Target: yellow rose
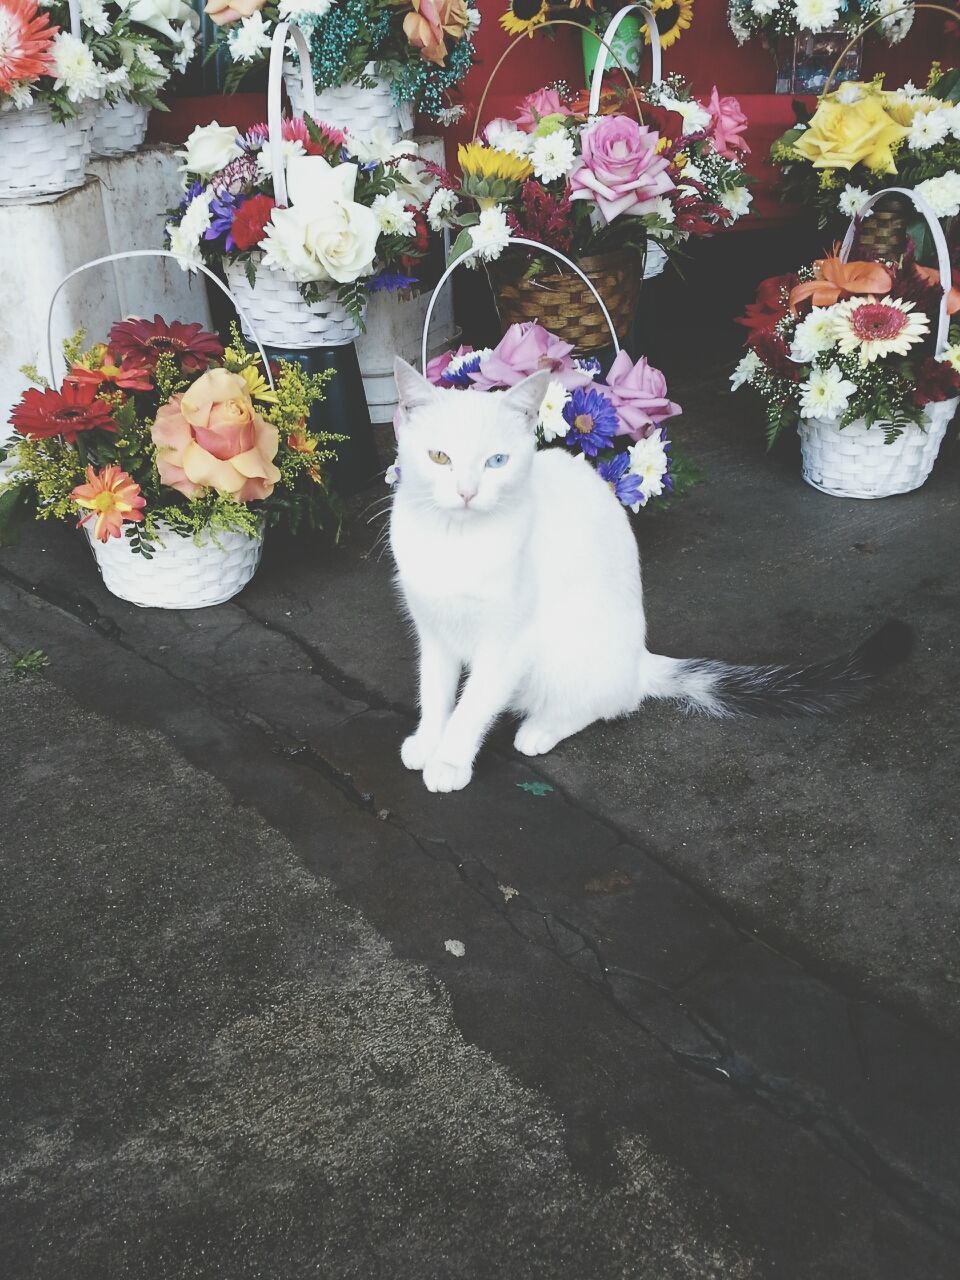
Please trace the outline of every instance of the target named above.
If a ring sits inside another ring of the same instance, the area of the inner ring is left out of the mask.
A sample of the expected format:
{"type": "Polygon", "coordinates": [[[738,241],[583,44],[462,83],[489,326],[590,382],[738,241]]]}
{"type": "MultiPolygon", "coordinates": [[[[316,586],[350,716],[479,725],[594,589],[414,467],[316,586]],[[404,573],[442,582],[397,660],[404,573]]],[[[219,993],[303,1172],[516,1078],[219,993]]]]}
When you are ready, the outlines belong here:
{"type": "Polygon", "coordinates": [[[875,96],[871,95],[849,105],[827,100],[820,103],[807,129],[794,144],[795,150],[819,169],[849,169],[861,162],[877,173],[897,173],[892,154],[892,146],[906,136],[908,129],[892,119],[875,96]]]}

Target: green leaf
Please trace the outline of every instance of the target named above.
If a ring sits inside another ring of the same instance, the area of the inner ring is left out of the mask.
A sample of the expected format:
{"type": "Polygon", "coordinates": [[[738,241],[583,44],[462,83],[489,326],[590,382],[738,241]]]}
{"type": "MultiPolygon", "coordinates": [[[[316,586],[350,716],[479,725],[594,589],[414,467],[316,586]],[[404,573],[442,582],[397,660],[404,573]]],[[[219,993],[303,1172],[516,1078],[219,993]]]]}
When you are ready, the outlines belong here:
{"type": "Polygon", "coordinates": [[[0,546],[13,546],[18,541],[20,524],[27,515],[29,508],[29,498],[26,486],[14,485],[0,492],[0,546]]]}
{"type": "Polygon", "coordinates": [[[462,230],[458,235],[451,248],[448,258],[448,265],[456,260],[469,250],[472,246],[472,236],[468,230],[462,230]]]}
{"type": "Polygon", "coordinates": [[[255,260],[252,256],[248,257],[244,265],[244,269],[247,280],[251,288],[255,288],[256,276],[256,264],[255,260]]]}

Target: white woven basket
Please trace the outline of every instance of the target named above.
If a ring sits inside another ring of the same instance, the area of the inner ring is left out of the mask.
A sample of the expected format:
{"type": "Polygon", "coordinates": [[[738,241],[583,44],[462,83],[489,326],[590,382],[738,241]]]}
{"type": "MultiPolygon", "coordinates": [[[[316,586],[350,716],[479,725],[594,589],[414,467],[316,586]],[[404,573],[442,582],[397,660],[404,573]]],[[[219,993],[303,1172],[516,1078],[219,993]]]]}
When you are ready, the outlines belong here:
{"type": "Polygon", "coordinates": [[[90,150],[90,119],[84,114],[62,123],[55,122],[48,104],[39,102],[25,108],[0,110],[0,200],[21,200],[39,196],[56,194],[76,188],[84,182],[90,150]]]}
{"type": "Polygon", "coordinates": [[[223,262],[227,283],[249,318],[241,317],[241,327],[245,337],[252,340],[255,331],[262,341],[273,346],[295,349],[345,345],[355,340],[361,331],[334,294],[315,303],[307,303],[300,294],[297,283],[286,273],[265,268],[259,259],[255,285],[251,288],[242,262],[223,262]]]}
{"type": "Polygon", "coordinates": [[[925,429],[911,424],[892,444],[885,444],[882,423],[868,428],[861,419],[840,430],[835,419],[803,419],[798,429],[801,441],[803,479],[812,486],[833,496],[866,499],[880,498],[909,492],[920,487],[930,474],[947,428],[956,412],[960,398],[929,405],[925,414],[925,429]]]}
{"type": "Polygon", "coordinates": [[[414,113],[409,103],[398,106],[394,103],[389,82],[376,75],[373,64],[368,64],[364,72],[376,82],[370,89],[354,84],[317,90],[315,112],[309,112],[303,92],[300,77],[291,59],[284,62],[283,79],[294,115],[302,115],[306,111],[317,119],[349,133],[356,141],[365,142],[376,132],[384,133],[391,144],[413,135],[414,113]]]}
{"type": "Polygon", "coordinates": [[[91,136],[91,150],[95,156],[117,156],[134,152],[143,142],[146,134],[149,109],[123,98],[113,105],[104,104],[99,110],[95,119],[91,136]]]}
{"type": "MultiPolygon", "coordinates": [[[[924,413],[925,429],[912,424],[890,444],[886,444],[882,421],[868,428],[861,418],[841,430],[837,419],[801,419],[798,427],[801,443],[803,480],[819,490],[833,496],[866,499],[880,498],[910,492],[921,486],[930,474],[947,428],[955,414],[960,398],[929,405],[924,413]]],[[[890,188],[874,193],[861,209],[860,218],[883,196],[892,192],[909,197],[928,224],[937,254],[942,293],[935,343],[936,354],[942,354],[948,340],[949,320],[947,306],[952,275],[949,252],[939,220],[923,198],[910,189],[890,188]]],[[[840,260],[847,262],[854,238],[857,219],[852,219],[840,250],[840,260]]]]}
{"type": "Polygon", "coordinates": [[[162,521],[159,525],[159,542],[150,560],[133,552],[126,537],[101,542],[93,536],[92,521],[83,527],[105,586],[113,595],[139,606],[183,610],[222,604],[240,592],[252,578],[260,562],[263,544],[263,532],[254,537],[235,532],[219,533],[203,532],[198,540],[175,532],[162,521]]]}

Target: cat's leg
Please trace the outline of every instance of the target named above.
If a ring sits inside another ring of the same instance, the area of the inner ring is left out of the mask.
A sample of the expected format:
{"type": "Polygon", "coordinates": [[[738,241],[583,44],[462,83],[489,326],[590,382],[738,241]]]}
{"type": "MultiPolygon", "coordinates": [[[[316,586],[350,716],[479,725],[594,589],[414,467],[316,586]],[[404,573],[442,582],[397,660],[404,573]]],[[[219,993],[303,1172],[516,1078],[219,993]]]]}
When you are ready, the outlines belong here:
{"type": "Polygon", "coordinates": [[[472,777],[473,763],[488,729],[496,718],[508,707],[516,684],[517,674],[506,647],[478,654],[454,711],[450,717],[436,751],[423,770],[424,783],[431,792],[447,792],[461,789],[467,785],[472,777]]]}
{"type": "Polygon", "coordinates": [[[428,634],[420,633],[419,681],[420,685],[420,719],[416,732],[406,738],[401,747],[401,758],[404,765],[411,770],[421,770],[437,749],[454,707],[461,670],[460,661],[442,644],[428,634]]]}

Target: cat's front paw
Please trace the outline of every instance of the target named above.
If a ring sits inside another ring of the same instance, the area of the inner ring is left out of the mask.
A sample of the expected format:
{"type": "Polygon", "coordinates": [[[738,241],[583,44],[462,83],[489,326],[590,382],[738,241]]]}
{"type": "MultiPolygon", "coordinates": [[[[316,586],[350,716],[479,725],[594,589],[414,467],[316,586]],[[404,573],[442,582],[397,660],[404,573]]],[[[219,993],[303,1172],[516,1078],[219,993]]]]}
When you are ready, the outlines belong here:
{"type": "Polygon", "coordinates": [[[418,771],[422,771],[436,749],[437,741],[419,732],[415,732],[404,740],[400,752],[402,762],[407,769],[418,771]]]}
{"type": "Polygon", "coordinates": [[[423,781],[429,791],[436,793],[444,793],[460,790],[467,786],[472,776],[472,765],[452,765],[433,758],[425,766],[423,770],[423,781]]]}
{"type": "Polygon", "coordinates": [[[535,756],[545,754],[551,751],[557,744],[559,737],[557,733],[550,729],[533,722],[526,722],[520,726],[514,741],[514,746],[517,751],[528,756],[535,756]]]}

